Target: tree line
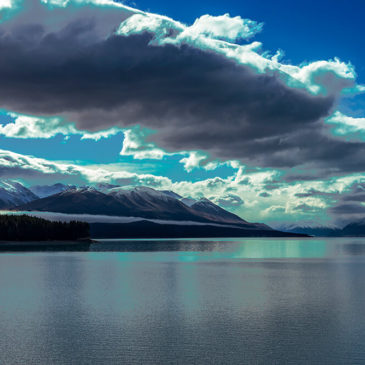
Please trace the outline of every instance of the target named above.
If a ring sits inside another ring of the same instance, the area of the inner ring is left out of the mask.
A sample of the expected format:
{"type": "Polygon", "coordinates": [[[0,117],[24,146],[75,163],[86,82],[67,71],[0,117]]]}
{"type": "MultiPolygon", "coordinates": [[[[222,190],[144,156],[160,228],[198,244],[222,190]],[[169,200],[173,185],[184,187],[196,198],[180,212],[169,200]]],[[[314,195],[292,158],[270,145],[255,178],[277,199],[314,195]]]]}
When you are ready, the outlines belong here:
{"type": "Polygon", "coordinates": [[[72,221],[68,223],[64,222],[57,222],[31,216],[23,215],[0,215],[0,240],[5,241],[41,241],[56,240],[63,241],[76,240],[90,237],[90,233],[89,224],[84,222],[72,221]]]}

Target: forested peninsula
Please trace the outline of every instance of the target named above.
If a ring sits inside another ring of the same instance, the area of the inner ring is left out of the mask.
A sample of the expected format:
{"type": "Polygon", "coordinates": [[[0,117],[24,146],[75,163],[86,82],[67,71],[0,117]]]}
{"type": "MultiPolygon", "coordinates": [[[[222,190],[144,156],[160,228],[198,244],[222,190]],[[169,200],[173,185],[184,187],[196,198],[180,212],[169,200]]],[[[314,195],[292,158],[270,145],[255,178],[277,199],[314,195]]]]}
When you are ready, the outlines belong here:
{"type": "Polygon", "coordinates": [[[75,241],[83,239],[88,239],[90,236],[89,224],[84,222],[72,221],[68,223],[64,222],[56,222],[25,215],[0,215],[0,241],[75,241]]]}

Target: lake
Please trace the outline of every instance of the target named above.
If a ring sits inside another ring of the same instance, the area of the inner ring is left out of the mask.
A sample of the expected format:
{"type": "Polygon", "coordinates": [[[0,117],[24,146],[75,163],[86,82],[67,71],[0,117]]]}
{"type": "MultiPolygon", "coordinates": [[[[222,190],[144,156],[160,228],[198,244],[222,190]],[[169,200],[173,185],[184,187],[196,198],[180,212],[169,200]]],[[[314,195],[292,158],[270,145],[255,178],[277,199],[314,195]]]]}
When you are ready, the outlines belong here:
{"type": "Polygon", "coordinates": [[[365,238],[315,239],[239,239],[162,240],[138,241],[106,240],[92,246],[90,252],[56,252],[0,253],[0,364],[235,364],[365,364],[365,238]]]}

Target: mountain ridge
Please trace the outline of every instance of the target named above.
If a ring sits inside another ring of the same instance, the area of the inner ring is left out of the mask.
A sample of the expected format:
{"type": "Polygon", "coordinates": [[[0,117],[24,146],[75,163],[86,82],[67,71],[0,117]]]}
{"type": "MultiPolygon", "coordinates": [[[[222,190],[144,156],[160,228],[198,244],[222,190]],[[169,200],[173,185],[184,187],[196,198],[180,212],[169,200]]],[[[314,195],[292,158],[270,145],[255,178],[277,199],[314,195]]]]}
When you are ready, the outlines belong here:
{"type": "Polygon", "coordinates": [[[0,183],[0,209],[13,208],[21,204],[28,203],[34,200],[40,198],[30,190],[20,183],[16,181],[2,180],[0,183]]]}
{"type": "Polygon", "coordinates": [[[365,218],[357,221],[346,224],[343,228],[337,227],[317,226],[319,227],[294,226],[286,228],[284,227],[278,228],[282,231],[290,233],[307,234],[311,236],[322,237],[357,237],[355,236],[361,237],[365,236],[365,218]]]}
{"type": "MultiPolygon", "coordinates": [[[[168,195],[165,191],[160,191],[145,187],[137,187],[130,190],[122,188],[112,188],[108,190],[100,191],[94,187],[83,187],[81,188],[69,189],[56,194],[17,206],[16,210],[54,211],[53,212],[76,214],[88,214],[118,216],[132,216],[150,219],[163,219],[206,222],[251,226],[256,224],[247,222],[235,214],[228,212],[206,199],[203,202],[199,201],[190,207],[180,201],[180,196],[176,194],[176,199],[171,191],[168,195]]],[[[260,224],[259,229],[271,229],[260,224]]]]}
{"type": "MultiPolygon", "coordinates": [[[[56,213],[68,215],[80,215],[99,216],[122,217],[126,218],[137,217],[139,222],[129,222],[116,224],[102,223],[98,227],[104,227],[107,235],[109,229],[113,229],[116,236],[125,237],[133,236],[138,237],[176,236],[191,237],[215,236],[256,237],[262,236],[279,237],[307,236],[302,234],[279,232],[262,223],[251,223],[232,213],[222,208],[206,198],[202,198],[198,200],[188,198],[186,204],[183,197],[170,190],[156,190],[152,188],[140,186],[132,188],[128,188],[109,184],[100,184],[93,186],[76,187],[71,185],[56,184],[48,186],[32,188],[41,195],[49,195],[42,198],[38,197],[28,189],[24,187],[31,195],[27,197],[26,201],[10,208],[15,211],[56,213]],[[137,230],[128,234],[128,228],[137,230]],[[57,190],[61,190],[55,194],[49,194],[57,190]],[[201,224],[194,226],[194,222],[201,224]],[[143,229],[143,233],[138,231],[143,229]]],[[[17,190],[22,191],[22,185],[16,185],[17,190]]]]}

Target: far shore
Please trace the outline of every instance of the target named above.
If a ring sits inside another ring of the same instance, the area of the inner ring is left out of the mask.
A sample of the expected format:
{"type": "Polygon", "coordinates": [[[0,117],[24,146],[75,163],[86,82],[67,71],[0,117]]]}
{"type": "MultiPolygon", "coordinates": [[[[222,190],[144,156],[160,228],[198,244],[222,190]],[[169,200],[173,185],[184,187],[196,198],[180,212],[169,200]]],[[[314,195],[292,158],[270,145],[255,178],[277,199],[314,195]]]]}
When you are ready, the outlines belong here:
{"type": "Polygon", "coordinates": [[[33,251],[88,251],[91,245],[99,242],[91,239],[81,239],[83,240],[69,241],[0,241],[0,252],[22,251],[26,252],[33,251]]]}

